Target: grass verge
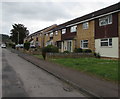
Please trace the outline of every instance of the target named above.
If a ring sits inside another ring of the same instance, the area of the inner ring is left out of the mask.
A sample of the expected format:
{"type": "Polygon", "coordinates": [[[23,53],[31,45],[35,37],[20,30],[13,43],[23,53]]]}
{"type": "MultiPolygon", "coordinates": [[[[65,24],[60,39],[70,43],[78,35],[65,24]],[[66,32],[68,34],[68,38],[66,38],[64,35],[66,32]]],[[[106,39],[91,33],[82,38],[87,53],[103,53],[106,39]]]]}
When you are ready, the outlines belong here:
{"type": "Polygon", "coordinates": [[[108,60],[104,59],[90,58],[62,58],[58,59],[52,59],[50,60],[56,63],[60,64],[64,66],[72,68],[80,71],[89,73],[103,78],[109,80],[113,81],[118,82],[118,64],[119,64],[117,60],[108,60]]]}
{"type": "MultiPolygon", "coordinates": [[[[60,64],[63,66],[75,69],[76,70],[80,71],[93,75],[97,76],[104,79],[116,82],[118,82],[118,65],[120,62],[116,60],[99,59],[97,59],[99,58],[58,58],[54,59],[51,59],[49,60],[55,63],[60,64]]],[[[33,55],[38,58],[43,59],[42,55],[33,55]]]]}
{"type": "Polygon", "coordinates": [[[43,56],[41,55],[32,55],[38,58],[43,59],[43,56]]]}

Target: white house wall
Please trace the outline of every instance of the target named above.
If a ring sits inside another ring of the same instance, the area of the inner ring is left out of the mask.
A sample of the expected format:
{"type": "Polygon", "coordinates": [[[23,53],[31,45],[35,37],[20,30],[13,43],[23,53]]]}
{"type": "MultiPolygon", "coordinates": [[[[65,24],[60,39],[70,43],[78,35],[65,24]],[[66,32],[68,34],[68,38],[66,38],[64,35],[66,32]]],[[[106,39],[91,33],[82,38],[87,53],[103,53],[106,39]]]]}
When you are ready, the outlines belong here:
{"type": "Polygon", "coordinates": [[[100,44],[100,40],[102,39],[96,39],[95,42],[95,51],[101,55],[103,57],[107,57],[118,58],[119,57],[119,53],[118,48],[119,50],[118,46],[119,48],[118,43],[118,37],[114,37],[116,38],[112,38],[112,47],[101,47],[100,44]]]}

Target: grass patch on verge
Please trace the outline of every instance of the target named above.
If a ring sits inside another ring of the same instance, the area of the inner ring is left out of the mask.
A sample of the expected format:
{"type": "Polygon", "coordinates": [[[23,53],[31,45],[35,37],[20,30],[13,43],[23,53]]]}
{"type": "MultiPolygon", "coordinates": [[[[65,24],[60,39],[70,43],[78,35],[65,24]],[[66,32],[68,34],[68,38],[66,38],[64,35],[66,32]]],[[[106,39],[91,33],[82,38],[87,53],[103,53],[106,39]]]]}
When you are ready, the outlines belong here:
{"type": "Polygon", "coordinates": [[[32,55],[38,58],[43,59],[43,56],[41,55],[32,55]]]}
{"type": "Polygon", "coordinates": [[[118,81],[118,61],[116,60],[98,59],[96,58],[60,58],[56,59],[51,59],[50,61],[60,64],[64,66],[72,68],[78,70],[92,74],[103,78],[109,80],[114,81],[118,81]]]}

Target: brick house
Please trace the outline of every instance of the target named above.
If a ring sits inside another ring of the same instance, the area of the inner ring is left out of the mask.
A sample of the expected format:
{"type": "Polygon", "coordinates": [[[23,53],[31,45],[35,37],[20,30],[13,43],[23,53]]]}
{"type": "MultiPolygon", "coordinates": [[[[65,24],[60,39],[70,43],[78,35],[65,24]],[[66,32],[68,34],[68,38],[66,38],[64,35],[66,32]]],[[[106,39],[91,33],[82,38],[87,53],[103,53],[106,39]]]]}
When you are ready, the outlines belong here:
{"type": "Polygon", "coordinates": [[[59,25],[55,25],[51,26],[32,34],[25,39],[25,40],[27,39],[37,41],[37,36],[38,38],[38,42],[40,42],[42,48],[43,47],[51,44],[58,47],[60,52],[69,51],[69,52],[73,52],[75,48],[90,49],[94,52],[99,53],[102,57],[106,57],[119,58],[120,56],[120,3],[116,3],[118,4],[115,4],[97,11],[91,13],[77,18],[64,23],[59,25]]]}
{"type": "Polygon", "coordinates": [[[120,32],[120,20],[119,22],[120,18],[120,3],[113,5],[103,9],[96,12],[95,14],[98,14],[97,18],[95,18],[95,50],[98,54],[99,52],[102,57],[106,57],[119,58],[120,50],[119,46],[120,46],[119,40],[120,40],[119,36],[120,32]]]}

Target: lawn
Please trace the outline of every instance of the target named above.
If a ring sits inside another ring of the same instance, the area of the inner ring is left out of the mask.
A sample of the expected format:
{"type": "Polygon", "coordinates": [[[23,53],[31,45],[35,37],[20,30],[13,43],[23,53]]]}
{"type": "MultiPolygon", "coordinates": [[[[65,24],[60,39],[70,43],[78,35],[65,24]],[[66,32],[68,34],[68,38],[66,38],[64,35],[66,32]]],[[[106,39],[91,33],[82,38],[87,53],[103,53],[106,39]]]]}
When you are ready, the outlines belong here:
{"type": "MultiPolygon", "coordinates": [[[[63,66],[71,68],[87,73],[87,74],[94,75],[101,78],[112,81],[116,81],[114,82],[118,81],[118,61],[116,60],[98,59],[99,58],[59,58],[55,59],[51,59],[49,60],[55,63],[61,64],[61,66],[63,66]]],[[[43,59],[42,55],[33,55],[38,58],[43,59]]]]}
{"type": "Polygon", "coordinates": [[[38,58],[43,59],[43,56],[41,55],[32,55],[38,58]]]}
{"type": "Polygon", "coordinates": [[[62,58],[58,59],[52,59],[50,60],[56,63],[60,64],[64,66],[72,68],[86,73],[95,75],[99,77],[103,78],[107,80],[116,81],[118,81],[118,61],[114,60],[99,59],[95,58],[62,58]]]}

